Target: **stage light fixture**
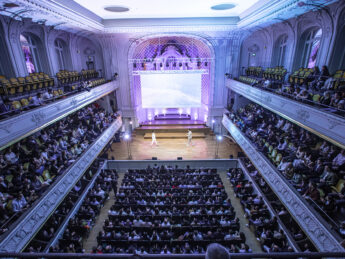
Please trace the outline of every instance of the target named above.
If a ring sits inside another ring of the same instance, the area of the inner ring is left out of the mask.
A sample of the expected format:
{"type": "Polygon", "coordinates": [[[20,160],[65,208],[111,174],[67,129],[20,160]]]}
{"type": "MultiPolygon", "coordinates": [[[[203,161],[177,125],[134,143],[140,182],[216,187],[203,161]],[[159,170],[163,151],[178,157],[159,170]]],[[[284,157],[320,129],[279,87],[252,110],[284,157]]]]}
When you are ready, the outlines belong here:
{"type": "Polygon", "coordinates": [[[125,133],[124,138],[125,140],[129,140],[130,139],[130,135],[127,133],[125,133]]]}
{"type": "Polygon", "coordinates": [[[217,138],[218,141],[221,141],[223,137],[220,135],[218,135],[217,138]]]}
{"type": "Polygon", "coordinates": [[[212,118],[212,124],[216,123],[215,122],[214,118],[213,120],[212,118]]]}

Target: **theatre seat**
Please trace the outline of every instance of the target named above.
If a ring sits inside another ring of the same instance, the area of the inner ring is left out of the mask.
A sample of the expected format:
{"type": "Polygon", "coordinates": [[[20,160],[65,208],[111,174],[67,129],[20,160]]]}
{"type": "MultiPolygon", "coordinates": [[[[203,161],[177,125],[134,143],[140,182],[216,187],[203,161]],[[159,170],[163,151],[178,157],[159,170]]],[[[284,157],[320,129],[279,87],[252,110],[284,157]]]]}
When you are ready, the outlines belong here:
{"type": "Polygon", "coordinates": [[[345,184],[345,180],[343,179],[341,179],[337,182],[336,186],[331,186],[331,187],[334,192],[341,193],[342,189],[343,189],[345,184]]]}

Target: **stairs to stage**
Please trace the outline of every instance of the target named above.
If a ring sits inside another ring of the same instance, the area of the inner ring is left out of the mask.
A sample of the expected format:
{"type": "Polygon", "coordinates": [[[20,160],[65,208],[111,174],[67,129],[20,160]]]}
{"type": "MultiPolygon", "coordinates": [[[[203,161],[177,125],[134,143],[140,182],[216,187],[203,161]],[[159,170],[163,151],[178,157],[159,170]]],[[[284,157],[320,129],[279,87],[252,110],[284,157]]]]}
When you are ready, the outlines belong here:
{"type": "Polygon", "coordinates": [[[161,119],[156,119],[152,121],[142,122],[138,128],[135,128],[134,133],[136,135],[140,135],[144,136],[144,139],[152,139],[152,131],[154,131],[157,139],[187,139],[187,134],[189,128],[193,132],[193,138],[204,138],[208,135],[213,135],[212,130],[206,126],[205,122],[201,121],[188,119],[184,118],[180,119],[176,119],[166,118],[165,120],[160,118],[161,119]]]}

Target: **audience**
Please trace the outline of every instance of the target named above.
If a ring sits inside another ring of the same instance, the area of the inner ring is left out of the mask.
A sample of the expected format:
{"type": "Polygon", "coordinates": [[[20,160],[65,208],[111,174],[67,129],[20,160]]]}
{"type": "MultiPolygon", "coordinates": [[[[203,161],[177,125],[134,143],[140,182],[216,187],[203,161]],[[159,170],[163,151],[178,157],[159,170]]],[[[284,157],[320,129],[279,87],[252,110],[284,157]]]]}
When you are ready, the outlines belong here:
{"type": "Polygon", "coordinates": [[[1,169],[0,180],[1,211],[3,212],[0,221],[3,229],[12,222],[38,198],[47,190],[53,181],[67,169],[110,124],[116,116],[107,114],[96,104],[92,104],[50,126],[43,129],[37,133],[19,142],[0,152],[0,165],[1,169]]]}
{"type": "Polygon", "coordinates": [[[188,165],[184,170],[176,167],[154,165],[143,170],[128,170],[116,195],[116,201],[109,211],[109,219],[105,221],[103,229],[98,236],[98,247],[93,252],[111,253],[160,254],[204,254],[208,244],[215,242],[225,245],[228,251],[247,253],[251,251],[245,243],[245,237],[243,233],[239,232],[240,226],[231,203],[228,198],[221,180],[215,169],[191,169],[188,165]]]}
{"type": "Polygon", "coordinates": [[[327,66],[322,66],[321,73],[318,67],[315,67],[314,70],[301,84],[299,79],[297,83],[290,83],[286,84],[281,80],[264,79],[258,74],[252,74],[248,77],[240,76],[238,80],[248,84],[248,79],[251,79],[250,82],[256,79],[252,85],[263,89],[273,91],[278,94],[282,94],[286,97],[291,98],[297,101],[305,102],[318,105],[326,111],[336,113],[345,117],[345,88],[344,81],[341,81],[339,85],[335,83],[338,79],[332,77],[329,72],[327,66]]]}
{"type": "MultiPolygon", "coordinates": [[[[87,237],[90,230],[94,225],[96,218],[108,197],[109,192],[112,190],[116,192],[118,176],[116,170],[102,169],[91,188],[88,192],[76,215],[70,220],[68,226],[65,230],[61,239],[59,239],[59,244],[49,248],[49,252],[68,252],[79,253],[84,252],[82,245],[83,238],[87,237]],[[101,197],[96,193],[102,190],[104,195],[101,197]],[[98,204],[92,204],[92,200],[97,200],[98,204]]],[[[42,228],[28,246],[27,251],[44,252],[48,247],[49,241],[56,236],[57,231],[71,210],[75,205],[78,199],[98,170],[103,164],[96,160],[90,168],[90,170],[86,171],[83,177],[70,192],[62,203],[55,211],[53,215],[42,228]]]]}
{"type": "Polygon", "coordinates": [[[278,169],[302,195],[310,201],[313,206],[321,208],[325,213],[325,217],[329,216],[337,222],[345,220],[336,212],[344,208],[344,203],[333,202],[333,199],[338,198],[345,192],[344,188],[345,166],[344,151],[310,133],[303,129],[296,126],[276,115],[255,104],[249,104],[249,105],[235,112],[230,112],[229,116],[234,123],[240,128],[257,147],[259,151],[266,155],[278,169]]]}

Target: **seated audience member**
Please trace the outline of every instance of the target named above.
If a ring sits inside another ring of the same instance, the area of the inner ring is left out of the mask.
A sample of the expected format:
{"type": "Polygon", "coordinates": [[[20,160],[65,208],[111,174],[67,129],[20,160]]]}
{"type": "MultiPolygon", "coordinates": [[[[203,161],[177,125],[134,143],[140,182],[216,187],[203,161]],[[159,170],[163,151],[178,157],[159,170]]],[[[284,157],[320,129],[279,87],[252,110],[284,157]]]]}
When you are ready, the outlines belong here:
{"type": "Polygon", "coordinates": [[[44,103],[41,96],[43,95],[39,92],[38,94],[37,92],[37,95],[32,97],[30,101],[30,105],[34,107],[37,107],[43,105],[44,103]]]}

